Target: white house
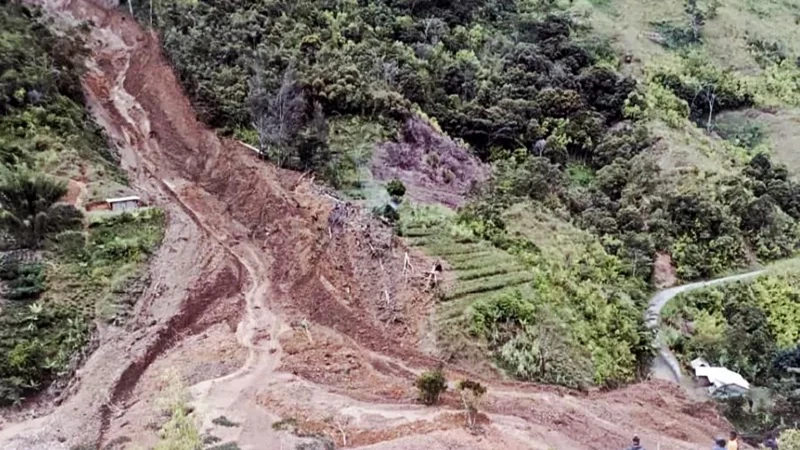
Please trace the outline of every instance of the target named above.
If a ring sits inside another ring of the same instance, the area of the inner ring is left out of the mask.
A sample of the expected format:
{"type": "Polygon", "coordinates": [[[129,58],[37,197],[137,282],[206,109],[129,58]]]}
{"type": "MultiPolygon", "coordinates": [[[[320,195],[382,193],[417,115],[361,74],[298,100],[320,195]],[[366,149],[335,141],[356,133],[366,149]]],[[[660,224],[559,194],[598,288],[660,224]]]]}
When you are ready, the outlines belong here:
{"type": "Polygon", "coordinates": [[[137,209],[140,205],[141,201],[140,197],[136,196],[127,196],[129,197],[112,198],[106,199],[106,203],[111,211],[126,211],[133,210],[137,209]]]}
{"type": "Polygon", "coordinates": [[[739,374],[723,367],[711,367],[708,362],[698,357],[690,363],[695,372],[696,379],[709,389],[709,392],[714,393],[741,394],[750,389],[750,384],[739,374]]]}

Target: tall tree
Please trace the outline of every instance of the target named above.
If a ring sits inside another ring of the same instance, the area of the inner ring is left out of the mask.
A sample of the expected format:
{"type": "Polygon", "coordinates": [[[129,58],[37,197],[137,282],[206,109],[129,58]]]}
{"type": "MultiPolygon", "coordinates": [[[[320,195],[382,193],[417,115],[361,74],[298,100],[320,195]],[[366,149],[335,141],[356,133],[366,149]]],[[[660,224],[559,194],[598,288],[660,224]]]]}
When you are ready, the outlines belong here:
{"type": "Polygon", "coordinates": [[[56,203],[67,193],[67,187],[65,183],[26,169],[21,169],[16,171],[6,170],[0,177],[0,225],[15,241],[17,245],[29,248],[37,248],[48,234],[79,226],[83,216],[74,206],[56,203]]]}
{"type": "Polygon", "coordinates": [[[304,124],[305,120],[307,104],[304,92],[298,81],[295,68],[291,64],[284,72],[280,86],[276,92],[272,93],[267,88],[264,70],[261,64],[256,62],[254,66],[254,74],[249,83],[250,94],[251,116],[259,138],[259,149],[262,155],[274,160],[278,165],[285,166],[289,161],[291,154],[289,147],[294,141],[304,124]]]}

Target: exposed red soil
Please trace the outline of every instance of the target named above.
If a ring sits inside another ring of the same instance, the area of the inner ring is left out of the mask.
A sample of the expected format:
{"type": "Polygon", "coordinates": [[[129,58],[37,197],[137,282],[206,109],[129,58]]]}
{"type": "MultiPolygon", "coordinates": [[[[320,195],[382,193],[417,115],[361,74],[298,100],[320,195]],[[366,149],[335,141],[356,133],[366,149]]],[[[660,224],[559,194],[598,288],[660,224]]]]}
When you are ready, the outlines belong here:
{"type": "Polygon", "coordinates": [[[303,330],[294,330],[281,336],[280,340],[284,353],[281,359],[281,369],[316,383],[327,386],[338,392],[348,394],[362,401],[403,402],[413,402],[416,394],[413,388],[414,374],[400,367],[392,366],[385,361],[373,359],[355,344],[341,335],[335,334],[321,327],[312,327],[308,334],[303,330]]]}
{"type": "MultiPolygon", "coordinates": [[[[259,399],[268,408],[282,411],[283,417],[290,418],[292,425],[286,428],[291,432],[299,435],[316,436],[325,436],[335,442],[338,448],[355,447],[360,447],[393,440],[410,435],[422,435],[440,431],[462,429],[465,425],[465,417],[463,412],[455,411],[444,413],[431,420],[419,420],[399,425],[386,424],[377,429],[362,429],[337,416],[315,417],[312,409],[305,409],[294,406],[285,405],[267,398],[259,399]]],[[[488,423],[486,416],[481,415],[478,425],[484,425],[488,423]]]]}
{"type": "Polygon", "coordinates": [[[79,206],[78,201],[83,189],[85,188],[85,184],[79,182],[75,180],[69,180],[67,188],[67,192],[61,201],[68,203],[74,206],[79,206]]]}
{"type": "Polygon", "coordinates": [[[398,179],[402,181],[406,187],[408,197],[415,201],[423,203],[438,203],[454,207],[462,205],[474,187],[489,177],[489,169],[463,145],[455,142],[435,129],[423,119],[415,117],[407,121],[396,141],[384,143],[376,147],[371,163],[371,170],[376,179],[383,181],[398,179]]]}
{"type": "Polygon", "coordinates": [[[658,253],[655,258],[653,270],[653,285],[658,289],[663,289],[675,286],[678,282],[677,271],[669,254],[662,253],[658,253]]]}
{"type": "Polygon", "coordinates": [[[90,202],[84,205],[87,211],[107,211],[111,209],[108,202],[102,201],[93,201],[95,202],[90,202]]]}
{"type": "MultiPolygon", "coordinates": [[[[0,429],[3,449],[57,449],[131,439],[132,445],[154,443],[159,417],[153,411],[159,370],[175,368],[190,388],[200,431],[238,442],[241,448],[281,448],[294,437],[268,425],[287,416],[339,442],[342,428],[351,439],[347,446],[369,445],[373,449],[502,448],[507,450],[549,447],[599,449],[622,447],[635,432],[643,436],[645,446],[688,449],[702,445],[726,426],[709,405],[691,403],[675,386],[650,382],[609,393],[578,394],[559,389],[490,380],[483,435],[465,433],[458,419],[459,397],[449,392],[441,408],[424,408],[414,403],[411,382],[417,373],[438,363],[419,349],[433,301],[418,278],[403,273],[406,250],[388,228],[351,206],[332,199],[299,174],[272,168],[236,142],[220,138],[199,122],[155,39],[118,11],[88,0],[56,0],[45,5],[50,12],[69,21],[86,20],[93,24],[89,69],[83,81],[88,101],[96,118],[120,149],[123,163],[141,198],[166,210],[170,219],[164,242],[151,267],[152,284],[137,305],[132,322],[124,329],[101,329],[99,347],[80,370],[61,406],[45,418],[0,429]],[[223,415],[240,424],[234,427],[216,426],[211,419],[223,415]]],[[[471,376],[468,369],[447,367],[450,380],[471,376]]],[[[420,255],[409,253],[415,267],[431,267],[420,255]]]]}

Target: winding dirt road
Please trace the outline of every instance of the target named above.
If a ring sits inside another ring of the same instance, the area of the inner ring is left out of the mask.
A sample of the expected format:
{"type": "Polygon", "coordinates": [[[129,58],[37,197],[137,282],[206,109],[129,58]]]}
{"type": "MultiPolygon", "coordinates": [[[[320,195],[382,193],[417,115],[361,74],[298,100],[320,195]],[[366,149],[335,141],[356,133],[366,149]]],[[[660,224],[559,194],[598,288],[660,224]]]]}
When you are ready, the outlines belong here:
{"type": "MultiPolygon", "coordinates": [[[[696,282],[663,290],[654,295],[649,302],[645,315],[645,320],[648,327],[656,330],[660,322],[662,310],[670,300],[682,293],[715,285],[744,280],[755,277],[765,272],[763,269],[751,272],[724,277],[715,280],[696,282]]],[[[659,348],[658,356],[653,360],[652,375],[656,378],[680,384],[683,377],[678,360],[665,343],[658,342],[659,348]]]]}
{"type": "MultiPolygon", "coordinates": [[[[91,23],[90,54],[83,86],[93,115],[120,150],[123,166],[141,197],[164,208],[170,218],[164,242],[151,266],[151,285],[135,308],[133,321],[124,328],[104,327],[99,332],[100,345],[78,373],[56,409],[39,412],[36,418],[10,420],[0,432],[0,448],[13,449],[123,448],[152,446],[163,417],[157,406],[162,371],[177,370],[188,388],[201,432],[248,449],[284,449],[328,439],[341,447],[380,449],[604,449],[624,446],[634,432],[643,437],[644,445],[666,449],[694,449],[727,427],[712,405],[693,403],[676,386],[653,381],[610,392],[579,393],[479,376],[464,368],[447,367],[449,378],[476,377],[490,385],[480,436],[465,429],[458,396],[449,393],[440,408],[424,408],[414,403],[413,375],[438,363],[434,357],[419,350],[433,306],[432,296],[403,274],[405,248],[386,229],[354,209],[331,200],[300,174],[273,169],[235,142],[220,138],[198,121],[156,39],[111,5],[85,0],[46,0],[45,9],[64,24],[91,23]],[[281,430],[273,424],[289,418],[302,433],[281,430]],[[235,426],[219,425],[219,416],[226,416],[235,426]]],[[[420,255],[412,255],[416,267],[430,267],[420,255]]]]}

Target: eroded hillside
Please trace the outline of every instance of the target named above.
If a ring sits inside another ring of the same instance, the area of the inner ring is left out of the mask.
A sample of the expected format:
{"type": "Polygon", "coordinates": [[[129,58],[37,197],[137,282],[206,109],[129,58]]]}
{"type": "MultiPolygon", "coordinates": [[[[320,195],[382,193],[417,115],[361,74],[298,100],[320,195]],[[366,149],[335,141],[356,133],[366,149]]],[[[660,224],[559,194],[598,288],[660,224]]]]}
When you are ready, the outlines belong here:
{"type": "Polygon", "coordinates": [[[405,246],[383,222],[324,192],[307,175],[276,168],[233,140],[221,138],[198,121],[156,38],[112,5],[77,0],[45,3],[44,8],[64,24],[89,23],[89,53],[83,85],[92,114],[121,152],[121,163],[137,192],[167,213],[164,239],[150,266],[150,282],[125,326],[109,328],[99,336],[98,346],[72,380],[62,401],[52,413],[33,419],[10,416],[0,433],[5,449],[131,448],[157,445],[159,438],[188,416],[208,442],[234,443],[240,448],[309,448],[300,445],[376,448],[621,448],[634,432],[642,435],[647,446],[693,449],[727,426],[711,404],[698,404],[686,398],[677,387],[649,381],[606,393],[583,393],[504,381],[492,372],[472,373],[463,367],[445,366],[448,379],[480,378],[490,388],[480,418],[483,432],[477,436],[466,429],[458,397],[449,393],[439,408],[417,406],[412,383],[416,375],[439,361],[424,350],[434,299],[423,278],[433,261],[405,246]],[[175,383],[184,385],[190,395],[185,400],[175,383]],[[163,416],[165,400],[170,407],[171,417],[163,416]]]}

